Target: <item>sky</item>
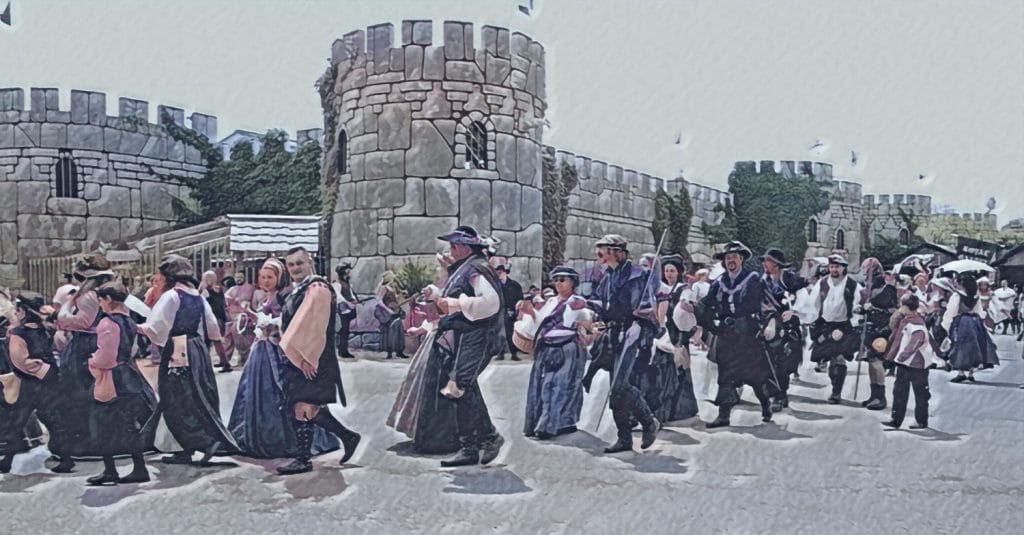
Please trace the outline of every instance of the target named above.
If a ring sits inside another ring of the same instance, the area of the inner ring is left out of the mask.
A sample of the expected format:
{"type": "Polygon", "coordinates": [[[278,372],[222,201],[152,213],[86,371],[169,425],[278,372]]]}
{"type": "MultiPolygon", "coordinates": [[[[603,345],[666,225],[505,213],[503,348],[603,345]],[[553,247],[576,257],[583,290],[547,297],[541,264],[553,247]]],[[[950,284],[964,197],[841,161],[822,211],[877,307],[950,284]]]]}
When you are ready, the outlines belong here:
{"type": "Polygon", "coordinates": [[[149,100],[153,120],[157,103],[218,116],[220,138],[235,130],[298,129],[322,127],[322,115],[314,84],[327,65],[331,43],[345,33],[377,23],[393,22],[398,42],[402,19],[434,19],[436,43],[442,39],[440,20],[462,20],[483,24],[507,27],[531,36],[546,47],[549,128],[543,143],[663,177],[683,175],[690,181],[725,189],[728,174],[736,160],[814,160],[834,163],[836,176],[864,184],[864,193],[931,194],[935,202],[954,206],[962,212],[985,212],[987,198],[996,197],[1000,226],[1024,214],[1024,0],[878,1],[712,0],[692,1],[535,0],[531,17],[516,9],[530,0],[305,0],[105,0],[99,1],[13,0],[13,27],[0,26],[0,87],[60,87],[62,109],[69,109],[71,88],[107,92],[109,115],[116,115],[117,95],[149,100]],[[850,150],[859,153],[858,165],[851,167],[850,150]]]}

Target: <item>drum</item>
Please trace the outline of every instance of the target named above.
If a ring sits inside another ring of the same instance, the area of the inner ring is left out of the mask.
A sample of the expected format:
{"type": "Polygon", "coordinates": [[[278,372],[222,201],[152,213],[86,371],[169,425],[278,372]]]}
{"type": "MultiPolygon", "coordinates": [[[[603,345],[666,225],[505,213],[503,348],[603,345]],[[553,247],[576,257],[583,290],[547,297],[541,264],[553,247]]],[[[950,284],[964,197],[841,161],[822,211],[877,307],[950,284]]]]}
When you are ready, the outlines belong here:
{"type": "Polygon", "coordinates": [[[514,329],[512,339],[514,345],[521,351],[530,355],[534,354],[535,344],[533,337],[529,337],[519,331],[518,329],[514,329]]]}

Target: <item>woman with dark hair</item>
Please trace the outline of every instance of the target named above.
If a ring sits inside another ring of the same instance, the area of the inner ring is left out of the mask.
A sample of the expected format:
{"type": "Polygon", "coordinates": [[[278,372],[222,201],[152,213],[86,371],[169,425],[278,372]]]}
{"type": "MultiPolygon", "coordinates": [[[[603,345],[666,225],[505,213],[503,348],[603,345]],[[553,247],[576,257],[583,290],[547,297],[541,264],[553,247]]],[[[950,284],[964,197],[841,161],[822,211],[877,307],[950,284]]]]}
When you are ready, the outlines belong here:
{"type": "Polygon", "coordinates": [[[382,281],[376,294],[379,301],[373,314],[380,324],[380,345],[381,351],[386,353],[386,358],[391,360],[396,352],[399,358],[409,358],[404,352],[405,338],[403,327],[403,320],[404,314],[398,299],[398,293],[395,287],[396,277],[394,273],[389,270],[382,275],[382,281]]]}
{"type": "Polygon", "coordinates": [[[167,281],[167,286],[146,323],[139,326],[139,331],[145,334],[156,344],[162,347],[158,380],[159,402],[168,430],[184,450],[162,458],[162,462],[170,464],[190,464],[194,452],[201,451],[203,456],[198,465],[207,465],[214,455],[235,454],[239,450],[234,440],[223,424],[219,412],[219,398],[209,353],[209,343],[221,338],[218,323],[209,306],[196,289],[198,285],[191,262],[183,257],[171,253],[162,259],[159,269],[167,281]]]}
{"type": "MultiPolygon", "coordinates": [[[[296,458],[296,441],[292,412],[285,402],[282,390],[281,369],[287,361],[279,346],[283,298],[279,294],[281,279],[286,267],[278,260],[271,258],[265,261],[258,274],[258,288],[253,295],[253,305],[258,314],[256,322],[256,341],[244,366],[237,390],[228,426],[240,449],[246,455],[257,458],[296,458]]],[[[318,455],[339,449],[340,445],[337,437],[316,425],[311,454],[318,455]]]]}
{"type": "MultiPolygon", "coordinates": [[[[214,271],[205,271],[198,289],[200,294],[206,300],[219,327],[219,332],[223,335],[227,321],[227,314],[225,292],[225,288],[214,271]]],[[[232,367],[230,362],[232,355],[221,339],[214,343],[214,348],[219,358],[219,365],[221,373],[232,372],[232,367]]]]}
{"type": "Polygon", "coordinates": [[[89,369],[95,379],[93,394],[92,427],[102,433],[103,440],[98,450],[103,459],[104,469],[102,473],[87,479],[88,485],[102,485],[122,483],[142,483],[150,480],[143,456],[144,452],[152,449],[156,425],[157,400],[154,391],[139,370],[132,356],[137,327],[124,303],[129,293],[121,283],[109,282],[96,289],[101,312],[96,328],[97,348],[89,360],[89,369]],[[134,465],[133,472],[122,478],[118,475],[114,461],[114,455],[130,455],[134,465]]]}
{"type": "Polygon", "coordinates": [[[983,313],[978,284],[971,273],[962,273],[957,276],[959,286],[950,298],[942,324],[949,334],[951,345],[947,356],[951,367],[959,373],[950,382],[959,383],[966,381],[975,382],[973,373],[976,368],[990,368],[999,364],[996,347],[982,320],[983,313]]]}
{"type": "Polygon", "coordinates": [[[514,340],[521,343],[520,349],[535,354],[528,386],[524,435],[542,440],[577,431],[576,425],[580,417],[584,395],[582,381],[587,355],[586,347],[589,340],[580,330],[588,332],[591,319],[585,300],[574,293],[579,284],[579,272],[569,267],[557,267],[548,274],[555,287],[556,295],[550,298],[540,310],[535,310],[529,302],[520,307],[524,318],[516,322],[514,340]]]}
{"type": "Polygon", "coordinates": [[[9,330],[4,351],[9,358],[10,372],[0,375],[3,388],[0,406],[0,473],[10,472],[14,455],[29,449],[25,439],[24,430],[34,411],[50,433],[49,450],[61,461],[52,471],[61,473],[69,471],[74,465],[66,451],[69,444],[63,403],[58,362],[54,356],[52,326],[46,322],[45,299],[35,292],[23,292],[17,299],[14,322],[15,327],[9,330]]]}
{"type": "Polygon", "coordinates": [[[53,470],[59,473],[72,471],[74,464],[71,457],[94,457],[102,438],[89,428],[90,412],[93,406],[93,393],[94,379],[89,370],[88,362],[96,348],[95,328],[100,311],[95,289],[115,278],[108,259],[99,254],[95,254],[77,262],[73,275],[81,284],[77,292],[60,309],[57,320],[57,328],[70,333],[70,339],[60,355],[60,381],[68,435],[66,452],[70,455],[62,458],[61,463],[53,470]]]}
{"type": "Polygon", "coordinates": [[[698,407],[694,392],[690,367],[689,343],[696,327],[696,320],[692,313],[692,306],[688,312],[682,303],[694,303],[692,292],[682,278],[687,271],[686,260],[679,255],[669,255],[661,258],[662,282],[657,293],[657,319],[660,327],[664,329],[654,342],[654,356],[647,370],[643,388],[648,404],[659,422],[677,421],[697,415],[698,407]]]}

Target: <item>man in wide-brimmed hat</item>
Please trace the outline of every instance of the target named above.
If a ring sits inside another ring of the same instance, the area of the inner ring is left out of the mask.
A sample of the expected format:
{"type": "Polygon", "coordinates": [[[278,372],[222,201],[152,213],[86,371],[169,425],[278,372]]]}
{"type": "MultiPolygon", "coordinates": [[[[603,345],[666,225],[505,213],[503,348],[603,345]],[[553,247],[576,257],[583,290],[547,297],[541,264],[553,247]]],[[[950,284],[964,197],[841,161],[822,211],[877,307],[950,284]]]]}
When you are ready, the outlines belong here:
{"type": "MultiPolygon", "coordinates": [[[[448,374],[449,381],[442,391],[443,395],[455,401],[456,425],[460,450],[451,458],[441,462],[444,467],[483,464],[488,464],[496,458],[504,441],[493,426],[477,380],[493,356],[503,350],[505,344],[502,294],[497,273],[488,263],[485,251],[487,244],[472,226],[460,226],[437,238],[450,244],[450,262],[446,262],[448,277],[443,289],[432,285],[423,290],[425,298],[435,303],[441,317],[434,344],[451,342],[451,346],[443,349],[455,355],[443,371],[448,374]]],[[[428,391],[427,396],[437,395],[428,391]]]]}
{"type": "Polygon", "coordinates": [[[723,262],[725,273],[712,283],[708,295],[701,301],[697,316],[698,321],[703,327],[716,336],[714,343],[718,364],[718,391],[715,402],[719,407],[718,417],[706,426],[710,428],[729,426],[732,408],[740,401],[736,390],[744,384],[752,386],[761,405],[763,422],[771,421],[769,398],[766,388],[773,373],[760,339],[760,315],[765,298],[763,283],[757,273],[744,267],[744,262],[752,256],[751,252],[741,241],[730,241],[714,258],[723,262]]]}
{"type": "MultiPolygon", "coordinates": [[[[503,297],[505,328],[506,339],[511,360],[515,361],[519,361],[518,350],[512,342],[514,324],[516,320],[518,303],[523,299],[523,290],[521,284],[510,277],[510,266],[505,262],[499,262],[495,267],[501,286],[501,292],[503,297]]],[[[495,360],[502,360],[505,355],[499,354],[495,360]]]]}
{"type": "Polygon", "coordinates": [[[340,358],[354,358],[349,349],[350,325],[356,317],[357,298],[352,290],[350,280],[352,265],[347,262],[342,262],[335,267],[336,281],[332,284],[337,300],[338,318],[340,326],[337,340],[338,354],[340,358]]]}
{"type": "Polygon", "coordinates": [[[765,311],[763,318],[765,346],[774,366],[777,391],[771,390],[773,396],[771,408],[774,413],[788,406],[788,390],[791,375],[797,372],[802,359],[803,349],[803,337],[800,321],[793,308],[797,292],[806,286],[808,282],[796,273],[788,269],[792,264],[787,262],[784,253],[776,248],[769,248],[760,258],[764,272],[762,279],[765,289],[765,311]]]}
{"type": "Polygon", "coordinates": [[[847,275],[848,261],[838,253],[828,256],[828,276],[819,281],[817,302],[818,318],[811,326],[812,348],[811,357],[818,365],[815,369],[819,371],[827,364],[832,390],[828,400],[829,404],[839,404],[847,370],[847,362],[853,359],[860,342],[852,325],[853,309],[861,288],[859,284],[847,275]]]}
{"type": "Polygon", "coordinates": [[[593,294],[599,304],[597,312],[600,320],[605,326],[604,333],[593,348],[594,358],[583,381],[584,387],[588,390],[594,375],[599,368],[609,370],[611,374],[610,406],[617,429],[617,441],[603,451],[610,453],[633,450],[632,429],[634,421],[639,421],[643,427],[641,449],[648,449],[653,443],[660,425],[646,401],[640,387],[653,353],[653,343],[657,328],[654,312],[657,286],[652,289],[648,288],[649,283],[660,284],[660,277],[652,276],[650,272],[632,264],[628,255],[628,243],[621,235],[609,234],[597,241],[596,246],[600,258],[606,266],[604,275],[593,294]]]}

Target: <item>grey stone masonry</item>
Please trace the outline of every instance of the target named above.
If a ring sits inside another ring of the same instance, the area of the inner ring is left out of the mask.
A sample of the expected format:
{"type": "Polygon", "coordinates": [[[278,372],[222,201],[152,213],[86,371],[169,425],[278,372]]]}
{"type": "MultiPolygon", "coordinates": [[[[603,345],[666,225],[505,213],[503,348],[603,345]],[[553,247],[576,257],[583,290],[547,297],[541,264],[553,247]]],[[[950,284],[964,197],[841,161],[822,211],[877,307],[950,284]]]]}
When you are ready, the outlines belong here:
{"type": "Polygon", "coordinates": [[[117,116],[107,116],[107,95],[100,92],[70,90],[70,110],[60,110],[58,89],[32,88],[27,96],[22,88],[0,89],[0,199],[0,271],[7,273],[23,272],[26,259],[74,253],[178,222],[171,201],[188,194],[177,177],[200,178],[207,172],[196,151],[192,155],[158,124],[163,113],[168,113],[177,124],[189,127],[215,141],[217,117],[193,112],[186,121],[184,110],[167,106],[157,106],[157,114],[151,114],[149,102],[131,98],[117,98],[117,116]],[[74,171],[78,190],[58,198],[58,167],[74,171]]]}
{"type": "Polygon", "coordinates": [[[338,184],[330,240],[332,262],[355,260],[354,285],[372,291],[384,266],[400,265],[403,260],[421,261],[445,246],[436,236],[460,224],[475,226],[481,233],[502,233],[501,254],[522,267],[521,277],[535,283],[540,281],[541,250],[539,226],[542,210],[540,146],[545,112],[543,46],[522,34],[513,34],[507,29],[456,21],[405,20],[398,26],[380,24],[346,34],[331,45],[330,91],[325,102],[325,125],[336,130],[324,133],[325,163],[323,170],[325,183],[338,184]],[[335,163],[341,131],[345,131],[345,174],[337,174],[335,163]]]}

